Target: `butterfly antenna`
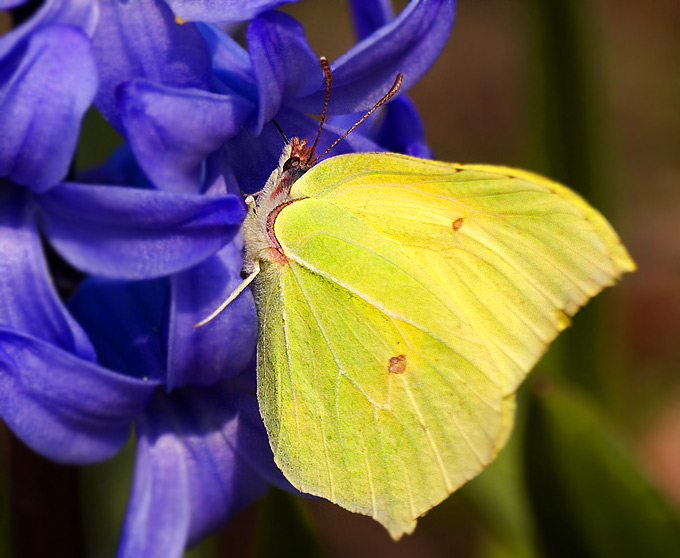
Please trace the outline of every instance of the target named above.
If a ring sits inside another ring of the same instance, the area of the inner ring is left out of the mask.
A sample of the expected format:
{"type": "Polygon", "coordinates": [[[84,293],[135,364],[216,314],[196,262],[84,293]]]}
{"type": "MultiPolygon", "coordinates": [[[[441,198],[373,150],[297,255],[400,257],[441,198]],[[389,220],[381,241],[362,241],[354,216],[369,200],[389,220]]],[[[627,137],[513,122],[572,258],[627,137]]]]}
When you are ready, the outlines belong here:
{"type": "Polygon", "coordinates": [[[377,109],[392,98],[397,93],[401,86],[403,79],[403,74],[398,72],[394,83],[390,90],[359,120],[348,130],[343,135],[337,139],[319,156],[315,158],[312,164],[316,162],[331,150],[337,144],[346,137],[377,109]]]}
{"type": "Polygon", "coordinates": [[[320,63],[324,72],[326,87],[324,104],[317,133],[309,153],[313,154],[316,146],[320,138],[322,130],[326,117],[329,101],[332,83],[332,76],[327,58],[322,56],[319,60],[320,63]]]}
{"type": "Polygon", "coordinates": [[[278,124],[275,119],[272,119],[272,122],[282,137],[285,143],[287,144],[290,142],[289,141],[282,129],[278,124]]]}

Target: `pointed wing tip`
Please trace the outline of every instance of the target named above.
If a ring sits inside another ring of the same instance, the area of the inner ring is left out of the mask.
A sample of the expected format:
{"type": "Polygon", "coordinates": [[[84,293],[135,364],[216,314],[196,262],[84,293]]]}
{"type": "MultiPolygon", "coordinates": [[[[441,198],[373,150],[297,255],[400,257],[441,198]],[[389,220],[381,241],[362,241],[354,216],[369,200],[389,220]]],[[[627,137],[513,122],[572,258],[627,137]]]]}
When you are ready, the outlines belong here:
{"type": "Polygon", "coordinates": [[[615,260],[618,267],[621,272],[620,274],[633,272],[637,271],[637,266],[634,260],[630,256],[623,245],[621,245],[622,251],[623,249],[623,254],[619,255],[615,260]]]}
{"type": "Polygon", "coordinates": [[[405,535],[411,535],[415,529],[417,524],[417,518],[403,521],[396,519],[389,518],[389,520],[382,520],[375,517],[373,518],[385,527],[393,541],[397,542],[405,535]]]}

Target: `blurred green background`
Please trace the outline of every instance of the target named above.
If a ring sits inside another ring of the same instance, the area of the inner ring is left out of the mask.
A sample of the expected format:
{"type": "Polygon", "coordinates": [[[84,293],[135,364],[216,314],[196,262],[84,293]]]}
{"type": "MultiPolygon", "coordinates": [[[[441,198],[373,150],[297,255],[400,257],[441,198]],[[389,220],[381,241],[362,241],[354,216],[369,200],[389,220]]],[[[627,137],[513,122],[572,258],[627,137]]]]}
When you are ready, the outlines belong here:
{"type": "MultiPolygon", "coordinates": [[[[518,424],[509,445],[485,472],[421,520],[414,534],[395,544],[379,524],[319,500],[300,500],[274,490],[188,554],[192,558],[234,556],[483,557],[591,556],[596,557],[680,556],[680,210],[680,3],[676,0],[617,2],[613,0],[459,0],[456,23],[449,43],[435,66],[409,94],[422,112],[429,143],[439,160],[501,164],[539,171],[576,188],[611,220],[640,268],[583,310],[538,366],[520,392],[518,424]]],[[[130,444],[122,454],[106,464],[84,468],[63,482],[80,493],[77,509],[68,517],[77,517],[75,553],[95,557],[114,556],[130,481],[134,451],[130,444]]],[[[316,53],[333,59],[354,43],[345,0],[305,0],[285,9],[303,22],[316,53]]],[[[0,556],[9,556],[10,506],[6,491],[19,446],[1,431],[0,556]]],[[[37,531],[47,514],[28,509],[29,524],[37,531]]],[[[103,157],[83,147],[81,160],[103,157]]]]}

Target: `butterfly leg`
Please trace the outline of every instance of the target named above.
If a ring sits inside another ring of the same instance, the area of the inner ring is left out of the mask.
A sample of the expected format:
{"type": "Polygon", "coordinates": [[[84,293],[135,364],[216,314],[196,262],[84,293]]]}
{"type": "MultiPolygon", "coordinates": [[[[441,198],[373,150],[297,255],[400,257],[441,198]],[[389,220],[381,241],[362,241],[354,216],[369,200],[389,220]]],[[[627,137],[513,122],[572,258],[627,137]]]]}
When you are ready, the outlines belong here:
{"type": "Polygon", "coordinates": [[[206,318],[195,324],[194,325],[195,328],[201,327],[214,319],[233,301],[237,298],[246,287],[253,281],[260,271],[260,266],[259,261],[255,261],[253,270],[218,308],[206,318]]]}

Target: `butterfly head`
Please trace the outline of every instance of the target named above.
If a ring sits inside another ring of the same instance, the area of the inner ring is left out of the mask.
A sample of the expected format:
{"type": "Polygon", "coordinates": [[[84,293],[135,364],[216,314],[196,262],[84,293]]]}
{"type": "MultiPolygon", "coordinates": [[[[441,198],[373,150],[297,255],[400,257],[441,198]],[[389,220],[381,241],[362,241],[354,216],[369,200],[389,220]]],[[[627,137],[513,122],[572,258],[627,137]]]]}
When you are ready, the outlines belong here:
{"type": "Polygon", "coordinates": [[[290,142],[286,145],[281,156],[278,169],[272,175],[269,181],[262,192],[262,199],[274,200],[278,203],[283,203],[288,200],[291,188],[294,183],[314,165],[314,145],[308,146],[306,139],[301,139],[298,137],[293,137],[290,142]]]}
{"type": "Polygon", "coordinates": [[[314,145],[308,146],[306,138],[292,137],[290,144],[290,155],[287,160],[283,163],[282,169],[282,173],[288,173],[297,179],[314,165],[314,145]]]}
{"type": "Polygon", "coordinates": [[[247,260],[253,262],[263,260],[286,262],[286,259],[274,232],[275,219],[283,208],[296,200],[295,196],[290,193],[295,182],[307,172],[317,161],[323,157],[377,109],[395,95],[401,86],[403,75],[399,72],[390,91],[379,101],[358,121],[346,132],[339,137],[319,156],[315,156],[315,148],[320,140],[328,108],[332,79],[330,67],[326,58],[322,57],[320,61],[326,79],[326,91],[323,110],[320,119],[316,136],[310,145],[305,138],[293,137],[289,143],[281,127],[273,120],[272,122],[284,139],[285,145],[277,167],[272,173],[264,188],[257,197],[257,202],[252,196],[247,199],[249,210],[243,227],[246,244],[247,260]]]}

